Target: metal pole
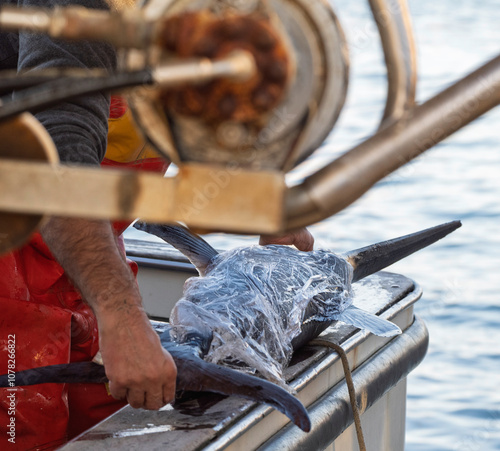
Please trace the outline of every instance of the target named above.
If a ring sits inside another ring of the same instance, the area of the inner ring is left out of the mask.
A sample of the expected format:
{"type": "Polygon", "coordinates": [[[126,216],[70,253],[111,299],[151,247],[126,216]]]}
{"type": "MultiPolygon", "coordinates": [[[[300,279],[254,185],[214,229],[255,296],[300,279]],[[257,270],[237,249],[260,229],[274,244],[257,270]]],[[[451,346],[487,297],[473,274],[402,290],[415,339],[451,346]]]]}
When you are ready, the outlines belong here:
{"type": "Polygon", "coordinates": [[[164,88],[178,85],[191,83],[195,84],[210,81],[216,78],[229,78],[243,82],[251,78],[257,72],[257,67],[254,59],[251,53],[243,50],[237,50],[227,55],[224,59],[218,60],[202,59],[189,62],[177,62],[170,64],[157,67],[152,72],[153,81],[164,88]]]}
{"type": "Polygon", "coordinates": [[[426,102],[410,111],[399,121],[389,126],[328,165],[321,170],[305,179],[301,184],[289,189],[286,198],[286,207],[285,229],[294,229],[318,222],[342,210],[367,192],[375,183],[491,109],[500,104],[500,55],[474,72],[426,102]]]}
{"type": "Polygon", "coordinates": [[[19,8],[12,6],[2,6],[0,10],[0,28],[5,31],[25,31],[48,34],[52,38],[71,40],[79,40],[84,39],[106,41],[118,48],[145,48],[152,44],[157,29],[156,25],[143,19],[141,12],[133,9],[124,11],[120,13],[100,10],[88,9],[79,6],[61,7],[52,9],[44,8],[19,8]]]}
{"type": "Polygon", "coordinates": [[[415,45],[408,5],[406,0],[369,0],[373,16],[377,24],[381,38],[387,70],[388,90],[386,105],[380,128],[386,127],[401,118],[407,110],[414,107],[417,77],[417,66],[415,45]]]}
{"type": "Polygon", "coordinates": [[[168,88],[187,83],[195,84],[210,81],[217,78],[226,78],[242,82],[252,77],[257,70],[254,58],[250,53],[242,50],[233,52],[221,60],[197,59],[188,62],[180,61],[159,66],[151,70],[147,69],[139,71],[114,74],[108,77],[70,78],[51,81],[40,87],[34,87],[24,92],[17,98],[0,107],[0,121],[9,119],[27,111],[32,113],[59,103],[65,101],[99,92],[108,92],[130,87],[155,84],[163,88],[168,88]]]}

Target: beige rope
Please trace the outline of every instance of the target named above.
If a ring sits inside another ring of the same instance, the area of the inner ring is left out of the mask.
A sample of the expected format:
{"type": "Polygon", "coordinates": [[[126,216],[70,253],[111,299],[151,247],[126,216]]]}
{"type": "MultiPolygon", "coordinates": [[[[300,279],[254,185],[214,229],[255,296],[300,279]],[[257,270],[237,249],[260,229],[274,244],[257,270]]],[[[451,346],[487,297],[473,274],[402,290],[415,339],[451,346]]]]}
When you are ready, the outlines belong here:
{"type": "Polygon", "coordinates": [[[366,451],[366,447],[362,430],[359,410],[356,399],[356,395],[350,367],[346,354],[342,347],[334,343],[320,339],[314,339],[308,343],[308,345],[317,346],[324,346],[335,350],[339,355],[341,359],[347,384],[350,401],[351,404],[358,442],[360,451],[366,451]]]}

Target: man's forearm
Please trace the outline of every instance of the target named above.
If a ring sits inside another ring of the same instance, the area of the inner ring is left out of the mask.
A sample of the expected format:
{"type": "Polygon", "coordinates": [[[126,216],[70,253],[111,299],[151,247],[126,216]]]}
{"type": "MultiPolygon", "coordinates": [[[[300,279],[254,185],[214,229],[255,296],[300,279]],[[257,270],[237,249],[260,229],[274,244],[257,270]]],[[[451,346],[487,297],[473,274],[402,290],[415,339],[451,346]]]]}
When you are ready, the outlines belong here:
{"type": "Polygon", "coordinates": [[[84,298],[98,315],[102,312],[109,310],[123,309],[124,305],[141,307],[141,300],[134,277],[118,247],[110,223],[106,221],[96,221],[80,219],[59,218],[55,217],[50,219],[41,231],[43,237],[55,257],[79,290],[84,298]]]}
{"type": "Polygon", "coordinates": [[[106,222],[76,219],[53,218],[43,227],[42,235],[53,253],[89,305],[93,308],[98,321],[100,349],[109,381],[110,392],[116,399],[127,399],[132,406],[155,410],[172,401],[175,395],[176,368],[172,358],[162,347],[159,338],[152,328],[142,306],[141,297],[134,277],[118,247],[110,224],[106,222]]]}

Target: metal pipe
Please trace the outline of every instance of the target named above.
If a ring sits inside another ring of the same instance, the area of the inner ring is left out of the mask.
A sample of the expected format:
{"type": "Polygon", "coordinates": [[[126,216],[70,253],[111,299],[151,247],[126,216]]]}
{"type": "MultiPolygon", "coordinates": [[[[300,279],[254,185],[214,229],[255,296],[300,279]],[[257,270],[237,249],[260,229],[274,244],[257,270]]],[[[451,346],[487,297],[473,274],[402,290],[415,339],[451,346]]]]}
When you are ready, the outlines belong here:
{"type": "Polygon", "coordinates": [[[41,86],[35,86],[18,92],[14,99],[6,101],[3,105],[0,103],[0,122],[16,116],[26,111],[34,113],[58,104],[62,102],[69,101],[79,97],[86,96],[102,92],[112,92],[121,89],[149,84],[153,83],[151,71],[147,70],[115,74],[105,77],[67,77],[60,79],[55,78],[51,81],[46,83],[41,86]]]}
{"type": "Polygon", "coordinates": [[[235,51],[220,60],[199,59],[187,62],[178,62],[171,64],[161,65],[151,70],[147,69],[138,71],[114,74],[106,77],[68,77],[58,80],[56,79],[40,87],[33,87],[19,93],[17,97],[0,106],[0,121],[14,117],[23,112],[28,111],[33,113],[65,101],[101,92],[111,92],[121,89],[139,86],[156,84],[163,88],[169,88],[184,83],[200,83],[212,80],[216,78],[228,78],[240,81],[250,78],[257,69],[253,56],[247,51],[235,51]]]}
{"type": "Polygon", "coordinates": [[[50,28],[51,20],[51,10],[40,8],[23,8],[23,9],[13,6],[2,6],[0,13],[0,27],[5,31],[9,31],[28,30],[37,33],[44,33],[50,28]]]}
{"type": "Polygon", "coordinates": [[[203,83],[218,78],[230,78],[236,81],[245,81],[251,78],[257,70],[255,60],[251,53],[243,50],[237,50],[227,55],[224,59],[218,60],[203,59],[190,62],[175,63],[161,66],[152,70],[153,81],[164,88],[187,83],[203,83]]]}
{"type": "Polygon", "coordinates": [[[285,229],[299,228],[322,220],[342,210],[360,197],[378,181],[405,164],[500,103],[500,55],[474,72],[423,104],[408,112],[402,119],[379,132],[322,169],[304,180],[301,184],[289,189],[286,196],[286,206],[285,229]]]}
{"type": "Polygon", "coordinates": [[[157,27],[144,19],[140,11],[134,10],[126,10],[120,13],[101,10],[88,9],[78,6],[72,6],[63,8],[57,7],[53,9],[43,8],[18,8],[14,6],[2,6],[0,10],[0,29],[7,31],[25,31],[48,34],[52,38],[71,40],[79,40],[83,39],[105,41],[119,48],[145,48],[151,44],[156,33],[157,27]]]}
{"type": "Polygon", "coordinates": [[[45,83],[52,82],[57,79],[68,78],[74,79],[75,83],[80,81],[85,78],[94,77],[106,77],[110,75],[103,69],[56,68],[39,69],[35,73],[29,72],[19,72],[16,70],[2,70],[0,78],[0,96],[8,94],[11,95],[14,90],[18,91],[41,85],[45,83]]]}
{"type": "Polygon", "coordinates": [[[417,73],[417,68],[415,44],[407,0],[369,0],[371,10],[378,27],[381,38],[387,70],[388,86],[388,91],[386,105],[380,127],[381,129],[393,123],[402,117],[406,111],[414,106],[416,89],[417,73]]]}

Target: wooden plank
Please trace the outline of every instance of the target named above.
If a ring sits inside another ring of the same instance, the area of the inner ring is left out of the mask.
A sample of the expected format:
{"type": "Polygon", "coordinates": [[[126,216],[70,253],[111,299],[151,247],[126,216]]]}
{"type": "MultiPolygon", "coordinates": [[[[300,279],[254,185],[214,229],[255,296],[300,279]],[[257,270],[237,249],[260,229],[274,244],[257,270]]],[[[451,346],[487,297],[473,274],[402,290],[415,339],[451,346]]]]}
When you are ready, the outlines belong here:
{"type": "Polygon", "coordinates": [[[165,178],[159,174],[153,174],[142,171],[131,171],[106,168],[102,169],[0,159],[0,212],[60,215],[70,217],[82,217],[96,219],[133,220],[139,217],[149,222],[184,222],[189,225],[207,230],[273,234],[281,231],[283,223],[283,200],[286,187],[283,174],[271,171],[261,171],[229,170],[213,166],[194,164],[186,164],[181,167],[177,176],[173,178],[165,178]]]}

